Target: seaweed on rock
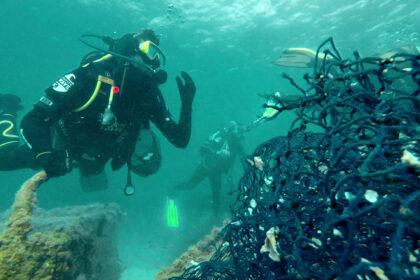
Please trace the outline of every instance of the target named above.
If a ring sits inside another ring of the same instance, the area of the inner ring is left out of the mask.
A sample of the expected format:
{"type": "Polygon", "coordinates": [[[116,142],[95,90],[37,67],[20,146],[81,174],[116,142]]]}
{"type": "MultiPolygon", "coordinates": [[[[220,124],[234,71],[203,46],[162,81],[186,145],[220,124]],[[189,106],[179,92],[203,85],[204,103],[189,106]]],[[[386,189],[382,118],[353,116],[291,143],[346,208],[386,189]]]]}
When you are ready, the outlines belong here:
{"type": "Polygon", "coordinates": [[[36,192],[41,183],[46,180],[46,172],[40,172],[22,185],[16,196],[9,218],[5,221],[0,220],[0,224],[5,224],[5,228],[0,238],[0,280],[13,280],[18,279],[45,280],[49,279],[60,280],[86,279],[117,280],[121,273],[115,241],[115,231],[121,212],[118,206],[113,204],[97,204],[55,209],[47,211],[36,209],[36,192]]]}

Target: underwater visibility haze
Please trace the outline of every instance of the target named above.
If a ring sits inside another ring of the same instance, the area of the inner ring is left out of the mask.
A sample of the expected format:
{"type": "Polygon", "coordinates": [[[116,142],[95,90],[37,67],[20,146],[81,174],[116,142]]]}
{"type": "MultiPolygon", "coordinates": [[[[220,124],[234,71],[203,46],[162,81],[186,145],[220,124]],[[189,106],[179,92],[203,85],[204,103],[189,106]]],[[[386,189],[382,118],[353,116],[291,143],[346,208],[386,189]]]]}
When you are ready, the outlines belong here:
{"type": "MultiPolygon", "coordinates": [[[[20,231],[6,230],[2,238],[15,241],[27,238],[30,233],[48,229],[51,235],[32,234],[30,246],[17,246],[21,252],[42,244],[48,247],[52,261],[42,265],[43,269],[57,264],[64,253],[56,248],[74,245],[71,253],[80,255],[74,266],[83,271],[85,262],[95,266],[107,265],[112,271],[106,278],[128,280],[169,279],[165,275],[179,279],[328,279],[349,279],[356,274],[370,273],[370,279],[394,279],[398,276],[414,279],[419,275],[419,212],[418,133],[419,105],[420,2],[416,0],[313,0],[225,0],[203,1],[181,0],[170,1],[94,0],[55,1],[47,0],[22,1],[2,0],[2,14],[0,28],[0,93],[15,94],[21,98],[23,109],[18,115],[18,124],[54,81],[78,67],[84,55],[94,50],[78,40],[82,34],[96,34],[117,38],[146,29],[154,29],[160,40],[159,48],[165,55],[168,80],[160,86],[164,100],[175,121],[182,112],[176,77],[183,71],[190,75],[197,88],[192,108],[192,133],[188,146],[181,149],[173,146],[156,127],[151,125],[160,143],[162,159],[160,170],[147,178],[131,174],[135,192],[131,197],[124,194],[127,178],[127,168],[114,171],[107,164],[108,189],[86,193],[80,185],[78,170],[43,182],[45,174],[39,174],[23,186],[11,211],[19,187],[37,172],[30,169],[0,172],[0,220],[5,223],[7,217],[18,217],[20,231]],[[210,164],[199,161],[210,135],[215,140],[221,128],[235,135],[236,127],[231,121],[248,126],[237,148],[237,158],[228,174],[223,174],[219,202],[215,202],[212,174],[196,187],[185,182],[199,167],[210,168],[210,164]],[[305,48],[303,64],[315,61],[313,52],[328,38],[334,38],[320,50],[331,52],[308,67],[288,67],[283,59],[294,52],[289,48],[305,48]],[[290,96],[312,97],[311,91],[327,93],[289,109],[277,99],[275,91],[290,96]],[[283,106],[284,112],[261,124],[252,125],[270,105],[266,98],[272,98],[283,106]],[[370,60],[361,62],[360,58],[372,56],[377,58],[389,50],[410,50],[411,55],[395,57],[402,63],[395,66],[393,61],[370,60]],[[180,264],[183,269],[190,268],[182,275],[160,273],[187,251],[186,263],[180,264]],[[389,256],[373,253],[391,247],[393,253],[385,263],[402,269],[388,270],[381,264],[389,256]],[[316,263],[320,254],[305,258],[301,253],[311,254],[324,245],[323,264],[316,263]],[[334,216],[324,203],[326,199],[339,209],[341,215],[334,216]],[[395,164],[403,152],[417,160],[395,164]],[[367,255],[377,258],[359,262],[349,256],[354,248],[354,258],[367,255]],[[352,194],[347,179],[365,190],[352,194]],[[353,234],[356,238],[344,246],[339,239],[353,234]],[[380,184],[405,187],[394,193],[380,184]],[[90,251],[81,243],[96,237],[90,251]],[[376,238],[374,231],[389,232],[387,238],[376,238]],[[33,229],[25,215],[31,215],[35,204],[33,229]],[[86,250],[99,259],[81,258],[86,250]],[[397,93],[386,98],[378,94],[388,91],[397,93]],[[290,245],[297,240],[307,243],[301,247],[290,245]],[[211,261],[202,256],[216,252],[211,261]],[[276,224],[289,224],[290,228],[275,227],[276,224]],[[399,79],[410,80],[400,84],[392,82],[399,79]],[[296,221],[284,213],[300,216],[296,221]],[[386,71],[398,73],[391,77],[385,75],[386,71]],[[331,115],[329,108],[341,107],[331,115]],[[275,206],[279,200],[286,201],[283,206],[275,206]],[[275,188],[292,188],[282,193],[275,188]],[[346,257],[338,258],[336,252],[343,252],[346,257]],[[306,162],[311,162],[309,171],[304,168],[306,162]],[[298,235],[295,240],[284,232],[298,235]],[[345,99],[342,92],[354,94],[345,99]],[[353,151],[354,146],[360,148],[360,154],[353,151]],[[225,264],[228,258],[236,265],[225,264]],[[273,193],[266,194],[271,185],[273,193]],[[74,240],[66,232],[74,233],[74,240]],[[299,176],[306,174],[306,181],[299,176]]],[[[41,256],[33,253],[30,258],[14,259],[22,264],[40,261],[41,256]]],[[[0,261],[4,256],[14,242],[0,242],[0,261]]],[[[91,278],[84,271],[77,279],[105,279],[97,275],[91,278]]],[[[100,40],[92,39],[94,45],[105,46],[100,40]]]]}

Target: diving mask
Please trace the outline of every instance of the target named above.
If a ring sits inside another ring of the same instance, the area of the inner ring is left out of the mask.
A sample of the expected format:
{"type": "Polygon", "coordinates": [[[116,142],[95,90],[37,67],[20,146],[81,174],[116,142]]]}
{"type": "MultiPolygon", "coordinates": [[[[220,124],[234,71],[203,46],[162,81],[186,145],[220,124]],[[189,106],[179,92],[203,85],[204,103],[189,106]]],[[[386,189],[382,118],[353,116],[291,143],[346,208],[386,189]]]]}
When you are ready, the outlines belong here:
{"type": "Polygon", "coordinates": [[[138,51],[147,58],[148,61],[146,63],[151,65],[157,68],[161,66],[164,66],[166,62],[166,58],[164,54],[158,46],[152,42],[148,40],[144,41],[140,41],[139,45],[138,46],[138,51]]]}

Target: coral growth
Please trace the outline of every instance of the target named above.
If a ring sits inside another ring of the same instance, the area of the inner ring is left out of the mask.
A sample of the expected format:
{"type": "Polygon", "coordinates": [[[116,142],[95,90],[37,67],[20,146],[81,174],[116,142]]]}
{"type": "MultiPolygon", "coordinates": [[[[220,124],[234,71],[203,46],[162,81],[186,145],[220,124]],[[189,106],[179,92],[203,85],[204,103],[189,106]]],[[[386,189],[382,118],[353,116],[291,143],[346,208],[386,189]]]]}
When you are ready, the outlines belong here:
{"type": "Polygon", "coordinates": [[[47,177],[45,172],[41,171],[23,184],[21,188],[16,195],[15,201],[12,208],[10,216],[8,220],[6,229],[0,238],[0,271],[2,272],[0,275],[0,279],[30,279],[29,275],[21,274],[20,271],[25,270],[27,265],[33,260],[27,260],[27,237],[31,230],[31,220],[33,211],[36,204],[36,191],[39,186],[47,177]]]}
{"type": "Polygon", "coordinates": [[[207,235],[201,240],[194,245],[188,248],[186,252],[184,253],[168,267],[166,268],[157,275],[156,280],[164,280],[181,275],[187,268],[193,267],[199,263],[206,261],[208,261],[215,251],[216,247],[221,244],[220,236],[221,228],[214,228],[211,233],[207,235]]]}

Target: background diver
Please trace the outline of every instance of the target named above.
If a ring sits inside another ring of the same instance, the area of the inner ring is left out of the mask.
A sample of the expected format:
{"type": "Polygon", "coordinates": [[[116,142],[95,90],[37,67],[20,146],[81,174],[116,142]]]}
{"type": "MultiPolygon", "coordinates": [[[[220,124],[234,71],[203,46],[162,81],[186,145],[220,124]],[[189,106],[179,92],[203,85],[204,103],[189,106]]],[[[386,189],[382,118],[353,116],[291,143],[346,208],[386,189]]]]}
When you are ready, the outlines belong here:
{"type": "Polygon", "coordinates": [[[199,185],[204,179],[208,178],[212,193],[212,202],[215,216],[219,215],[221,204],[221,198],[222,176],[228,173],[234,165],[236,158],[245,158],[245,153],[242,141],[244,137],[245,127],[234,121],[230,121],[221,129],[210,135],[205,143],[201,146],[199,151],[200,159],[196,169],[188,180],[175,186],[172,191],[189,190],[199,185]]]}
{"type": "Polygon", "coordinates": [[[212,201],[214,213],[216,217],[220,214],[221,202],[221,197],[222,177],[231,171],[237,158],[243,160],[247,157],[242,143],[245,133],[277,117],[279,113],[285,110],[291,110],[312,102],[317,99],[313,97],[302,98],[298,96],[286,95],[277,92],[273,94],[264,96],[267,100],[264,106],[265,109],[262,115],[247,125],[242,125],[234,121],[230,121],[221,129],[211,134],[201,147],[199,153],[200,159],[195,170],[188,180],[178,184],[170,189],[170,197],[176,196],[176,192],[196,188],[206,177],[209,181],[212,193],[212,201]]]}
{"type": "Polygon", "coordinates": [[[182,80],[179,76],[176,79],[182,104],[178,124],[173,120],[166,106],[159,88],[167,79],[167,73],[161,69],[165,62],[165,57],[158,47],[159,39],[152,30],[146,29],[139,33],[129,33],[119,39],[103,38],[110,46],[105,52],[96,52],[83,60],[80,67],[62,77],[46,90],[45,94],[23,118],[21,124],[21,135],[26,144],[19,145],[15,122],[16,113],[20,108],[19,99],[12,95],[2,95],[0,101],[0,128],[2,133],[0,137],[0,170],[12,170],[26,168],[43,168],[49,177],[61,176],[72,170],[73,162],[80,170],[82,187],[89,191],[88,183],[90,178],[98,179],[100,185],[107,185],[103,170],[105,165],[110,159],[112,169],[117,170],[127,163],[137,175],[147,176],[156,172],[159,167],[161,157],[157,139],[150,130],[150,121],[154,123],[170,142],[177,147],[184,148],[189,142],[191,131],[191,119],[192,103],[196,90],[194,82],[186,72],[181,72],[182,80]]]}

